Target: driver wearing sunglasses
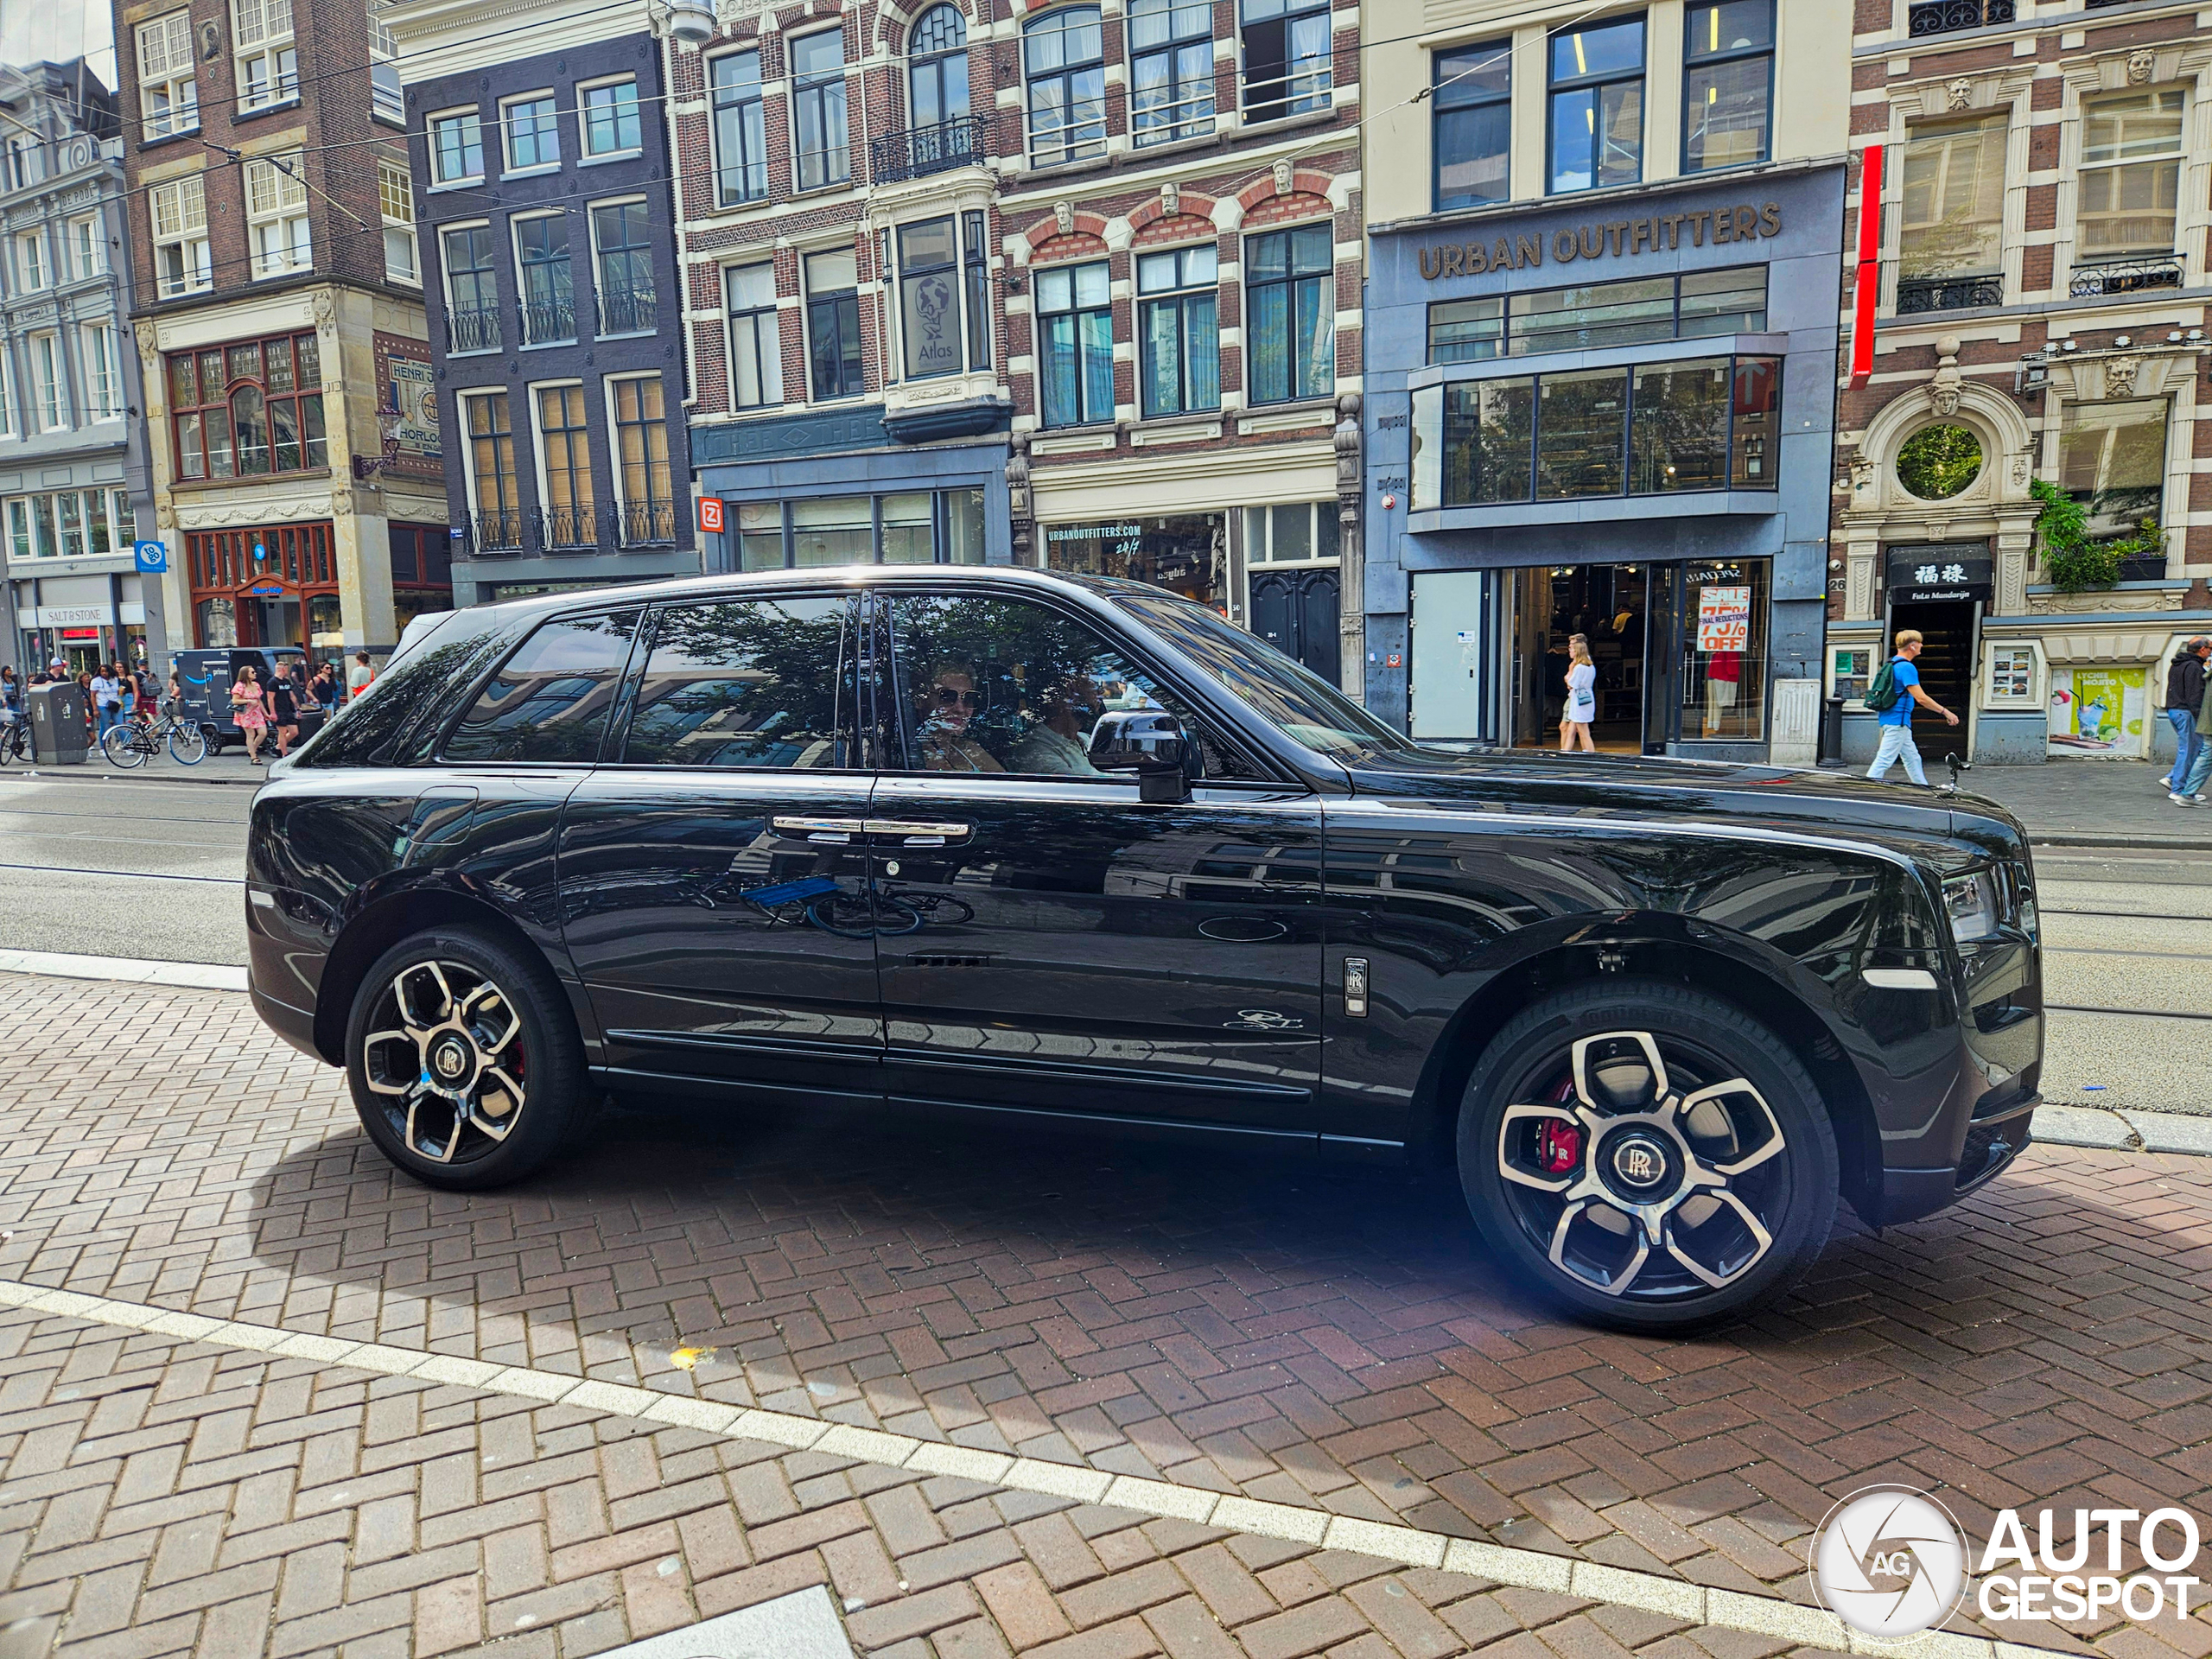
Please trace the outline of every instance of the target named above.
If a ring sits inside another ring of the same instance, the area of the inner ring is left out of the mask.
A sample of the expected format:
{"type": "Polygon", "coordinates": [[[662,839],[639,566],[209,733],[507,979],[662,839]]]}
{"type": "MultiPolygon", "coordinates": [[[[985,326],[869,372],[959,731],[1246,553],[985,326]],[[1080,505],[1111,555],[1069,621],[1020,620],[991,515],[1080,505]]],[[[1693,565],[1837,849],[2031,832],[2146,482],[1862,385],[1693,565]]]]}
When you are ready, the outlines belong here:
{"type": "Polygon", "coordinates": [[[938,667],[920,692],[921,716],[915,737],[923,768],[938,772],[1004,772],[1004,766],[968,734],[970,722],[983,707],[983,696],[977,690],[971,664],[949,663],[938,667]]]}

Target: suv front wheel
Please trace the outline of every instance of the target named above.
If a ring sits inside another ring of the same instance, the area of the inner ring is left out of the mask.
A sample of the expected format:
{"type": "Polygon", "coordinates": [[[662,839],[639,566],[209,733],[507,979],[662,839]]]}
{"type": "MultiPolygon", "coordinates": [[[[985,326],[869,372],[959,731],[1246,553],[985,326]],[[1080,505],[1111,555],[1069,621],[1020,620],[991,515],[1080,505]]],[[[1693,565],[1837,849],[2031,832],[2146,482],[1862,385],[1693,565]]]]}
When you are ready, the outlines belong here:
{"type": "Polygon", "coordinates": [[[480,1190],[519,1179],[557,1151],[582,1116],[586,1070],[573,1020],[548,969],[489,931],[456,926],[419,933],[387,950],[364,977],[351,1011],[346,1047],[349,1089],[365,1130],[391,1161],[423,1184],[449,1190],[480,1190]]]}
{"type": "Polygon", "coordinates": [[[1552,1300],[1592,1322],[1646,1333],[1681,1332],[1723,1322],[1781,1293],[1809,1268],[1827,1239],[1840,1192],[1834,1128],[1813,1082],[1785,1044],[1727,1003],[1676,985],[1618,981],[1566,990],[1527,1008],[1501,1030],[1484,1052],[1465,1092],[1458,1128],[1458,1166],[1469,1208],[1487,1244],[1552,1300]]]}

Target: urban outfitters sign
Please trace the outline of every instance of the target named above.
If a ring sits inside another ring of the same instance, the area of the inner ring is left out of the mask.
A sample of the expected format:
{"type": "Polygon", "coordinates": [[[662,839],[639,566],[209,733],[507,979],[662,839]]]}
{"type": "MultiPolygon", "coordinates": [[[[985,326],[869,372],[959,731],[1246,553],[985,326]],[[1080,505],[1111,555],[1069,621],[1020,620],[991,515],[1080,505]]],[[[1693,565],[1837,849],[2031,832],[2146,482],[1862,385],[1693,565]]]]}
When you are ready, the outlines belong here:
{"type": "Polygon", "coordinates": [[[1692,212],[1663,213],[1639,218],[1590,222],[1556,230],[1547,238],[1541,232],[1499,234],[1494,239],[1433,245],[1419,250],[1420,273],[1427,281],[1543,266],[1548,252],[1553,264],[1561,265],[1580,260],[1629,258],[1689,246],[1721,245],[1778,236],[1783,229],[1782,205],[1769,201],[1758,204],[1743,203],[1692,212]]]}

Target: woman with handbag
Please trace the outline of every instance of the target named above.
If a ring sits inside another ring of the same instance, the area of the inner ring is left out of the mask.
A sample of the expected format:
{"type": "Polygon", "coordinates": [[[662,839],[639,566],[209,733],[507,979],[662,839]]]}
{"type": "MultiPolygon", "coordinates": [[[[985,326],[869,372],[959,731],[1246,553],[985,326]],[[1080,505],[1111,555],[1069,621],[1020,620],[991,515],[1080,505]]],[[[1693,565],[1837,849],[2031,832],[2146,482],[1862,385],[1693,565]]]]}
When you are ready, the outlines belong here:
{"type": "Polygon", "coordinates": [[[229,694],[234,719],[246,741],[250,765],[263,765],[260,749],[269,725],[264,689],[259,683],[257,671],[252,665],[242,665],[229,694]]]}

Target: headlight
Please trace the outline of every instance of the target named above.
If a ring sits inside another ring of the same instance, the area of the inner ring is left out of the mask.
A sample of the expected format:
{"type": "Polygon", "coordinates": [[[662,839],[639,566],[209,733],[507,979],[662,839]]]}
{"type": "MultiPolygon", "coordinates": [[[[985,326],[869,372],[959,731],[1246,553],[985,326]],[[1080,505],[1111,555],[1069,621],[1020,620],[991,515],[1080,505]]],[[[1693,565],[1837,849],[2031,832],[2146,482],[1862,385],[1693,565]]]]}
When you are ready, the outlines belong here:
{"type": "Polygon", "coordinates": [[[1942,888],[1945,906],[1957,942],[1962,944],[1979,943],[1997,936],[2000,920],[1996,882],[1993,870],[1981,868],[1943,879],[1942,888]]]}

